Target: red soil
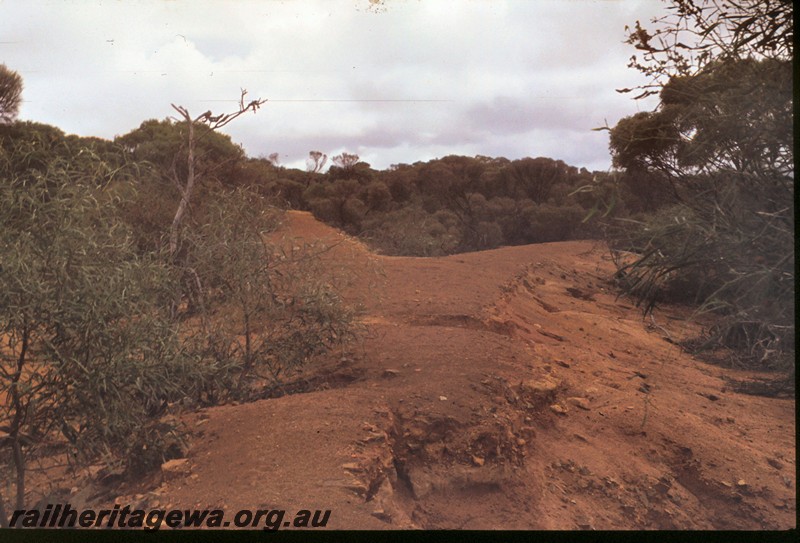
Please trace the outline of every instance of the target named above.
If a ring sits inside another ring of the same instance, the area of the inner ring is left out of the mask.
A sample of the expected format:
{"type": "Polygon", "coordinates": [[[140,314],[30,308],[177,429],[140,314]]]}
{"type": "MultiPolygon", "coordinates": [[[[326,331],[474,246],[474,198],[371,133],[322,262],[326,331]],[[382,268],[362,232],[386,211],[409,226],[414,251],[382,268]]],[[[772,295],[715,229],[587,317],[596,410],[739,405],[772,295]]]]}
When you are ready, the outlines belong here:
{"type": "Polygon", "coordinates": [[[382,257],[371,254],[361,244],[299,212],[289,212],[282,236],[340,244],[327,255],[331,268],[356,274],[347,296],[363,303],[364,339],[310,372],[315,390],[252,403],[211,408],[187,418],[193,433],[186,474],[127,492],[116,501],[156,507],[246,509],[331,509],[329,529],[455,528],[462,529],[783,529],[796,528],[795,401],[734,393],[723,378],[753,376],[698,361],[673,343],[700,330],[685,320],[687,308],[661,307],[653,323],[623,298],[617,299],[608,280],[613,270],[603,246],[590,242],[569,242],[513,247],[441,258],[382,257]]]}

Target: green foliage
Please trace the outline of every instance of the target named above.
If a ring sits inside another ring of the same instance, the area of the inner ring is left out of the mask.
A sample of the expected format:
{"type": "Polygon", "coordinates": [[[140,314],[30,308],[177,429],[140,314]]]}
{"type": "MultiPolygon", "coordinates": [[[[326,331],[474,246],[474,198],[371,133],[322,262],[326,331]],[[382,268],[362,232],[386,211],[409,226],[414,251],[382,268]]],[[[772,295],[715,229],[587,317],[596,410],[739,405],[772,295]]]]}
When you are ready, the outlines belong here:
{"type": "Polygon", "coordinates": [[[0,418],[4,425],[0,444],[16,490],[15,509],[25,503],[25,475],[29,461],[60,447],[75,468],[99,461],[137,474],[181,453],[181,429],[165,412],[176,403],[212,404],[232,397],[245,399],[257,396],[263,387],[277,386],[303,364],[353,336],[352,309],[338,297],[338,280],[325,270],[322,245],[281,248],[266,242],[264,236],[278,225],[278,215],[256,191],[222,189],[210,184],[201,191],[192,220],[183,225],[181,252],[172,256],[141,240],[164,233],[165,226],[135,211],[145,204],[151,217],[170,216],[173,204],[166,204],[158,175],[134,162],[114,143],[92,138],[65,137],[57,128],[29,123],[14,123],[0,127],[0,390],[0,418]],[[178,293],[187,303],[177,316],[170,310],[178,293]]]}
{"type": "MultiPolygon", "coordinates": [[[[156,120],[145,121],[136,129],[115,139],[115,143],[127,152],[130,158],[143,166],[148,165],[150,169],[149,174],[162,181],[164,185],[174,186],[177,180],[185,179],[187,172],[187,123],[183,121],[178,122],[167,119],[162,121],[156,120]]],[[[229,136],[214,131],[202,123],[195,122],[196,141],[195,157],[197,174],[210,184],[220,184],[226,186],[236,186],[245,155],[241,147],[232,143],[229,136]]]]}
{"type": "Polygon", "coordinates": [[[176,330],[164,312],[165,302],[173,288],[168,269],[155,258],[141,256],[134,250],[129,230],[116,217],[115,200],[76,173],[73,162],[56,156],[32,170],[15,170],[37,148],[24,140],[13,149],[3,149],[0,164],[0,332],[0,419],[7,425],[2,447],[12,453],[2,455],[16,471],[17,508],[24,506],[26,462],[48,443],[64,441],[76,466],[101,459],[138,469],[150,462],[161,462],[170,452],[156,446],[158,441],[168,447],[174,426],[158,421],[164,406],[189,394],[202,367],[188,364],[179,354],[176,330]]]}
{"type": "Polygon", "coordinates": [[[634,65],[653,77],[660,89],[661,103],[655,111],[640,113],[621,121],[611,131],[611,148],[615,166],[626,169],[621,178],[611,179],[612,196],[625,198],[638,192],[639,210],[653,212],[656,206],[646,202],[637,181],[645,183],[671,206],[640,218],[640,222],[610,229],[612,249],[636,254],[619,262],[625,288],[649,311],[658,300],[681,300],[698,302],[701,311],[715,312],[721,320],[699,347],[727,346],[734,349],[734,359],[754,366],[794,369],[794,166],[793,161],[791,3],[779,1],[731,3],[727,2],[676,0],[673,17],[658,21],[662,26],[652,36],[638,25],[630,40],[646,52],[647,65],[634,65]],[[688,32],[681,22],[694,21],[697,41],[683,48],[664,38],[688,32]]]}
{"type": "Polygon", "coordinates": [[[432,216],[417,206],[408,206],[383,214],[376,215],[365,221],[363,235],[371,245],[380,251],[388,254],[406,256],[439,256],[453,253],[459,242],[458,218],[451,212],[442,209],[432,216]]]}
{"type": "Polygon", "coordinates": [[[581,220],[585,215],[585,210],[575,203],[569,206],[555,206],[547,203],[531,207],[528,212],[528,233],[526,237],[536,243],[559,241],[572,238],[572,234],[579,227],[581,220]]]}
{"type": "Polygon", "coordinates": [[[728,169],[744,175],[742,182],[763,183],[769,177],[778,177],[777,183],[792,170],[792,68],[790,62],[774,60],[757,61],[748,59],[708,65],[704,71],[696,75],[672,78],[662,89],[660,108],[653,112],[643,112],[622,120],[611,132],[610,144],[615,166],[632,171],[656,171],[669,178],[679,192],[684,189],[697,190],[691,176],[728,169]]]}
{"type": "MultiPolygon", "coordinates": [[[[143,251],[157,250],[166,243],[168,232],[181,198],[179,187],[184,185],[187,174],[187,123],[183,122],[149,120],[142,123],[139,128],[115,139],[115,144],[123,149],[128,160],[136,163],[140,172],[133,184],[135,188],[123,211],[126,220],[134,226],[137,245],[143,251]]],[[[251,168],[249,177],[245,172],[244,151],[232,143],[229,136],[210,130],[208,126],[198,122],[195,125],[196,140],[195,167],[198,184],[193,193],[189,213],[196,215],[195,220],[201,222],[210,201],[221,186],[233,187],[254,177],[251,168]]]]}
{"type": "Polygon", "coordinates": [[[252,191],[239,190],[218,194],[208,213],[208,223],[187,229],[184,235],[189,248],[180,265],[185,277],[195,285],[193,305],[200,311],[201,326],[194,339],[201,341],[195,347],[223,365],[228,379],[221,379],[219,394],[245,399],[256,393],[258,385],[279,386],[286,377],[318,355],[352,337],[352,310],[339,298],[336,278],[326,271],[321,256],[328,248],[318,244],[284,249],[267,241],[265,236],[279,225],[278,212],[252,191]]]}
{"type": "Polygon", "coordinates": [[[500,182],[505,188],[505,193],[511,197],[528,198],[538,203],[543,203],[547,201],[556,183],[567,181],[570,174],[570,168],[563,162],[540,157],[535,159],[529,158],[513,161],[500,171],[500,182]]]}
{"type": "Polygon", "coordinates": [[[512,161],[482,157],[448,156],[425,163],[394,166],[387,171],[358,174],[367,166],[360,162],[346,169],[334,165],[324,176],[311,179],[297,208],[310,210],[320,220],[366,239],[375,247],[388,254],[429,256],[494,248],[500,246],[569,239],[576,235],[596,235],[592,229],[580,226],[583,215],[576,213],[588,201],[572,194],[574,188],[590,179],[592,174],[551,159],[541,158],[512,161]],[[550,214],[546,219],[531,211],[542,205],[539,215],[550,214]]]}
{"type": "MultiPolygon", "coordinates": [[[[185,176],[187,145],[187,125],[185,121],[176,122],[168,119],[161,121],[153,119],[142,122],[137,129],[116,138],[115,142],[129,152],[136,161],[145,161],[155,166],[162,175],[168,178],[175,170],[180,175],[185,176]]],[[[240,146],[233,144],[229,136],[211,130],[204,124],[196,122],[195,126],[197,141],[196,158],[199,169],[225,184],[235,184],[235,179],[233,166],[244,159],[244,152],[240,146]]]]}
{"type": "Polygon", "coordinates": [[[129,161],[120,147],[109,141],[91,137],[67,136],[57,127],[39,123],[17,121],[6,124],[0,124],[0,159],[5,162],[4,167],[7,171],[13,171],[18,176],[37,178],[43,175],[50,167],[52,160],[57,157],[72,179],[100,187],[117,186],[116,180],[127,182],[138,172],[137,165],[129,161]]]}

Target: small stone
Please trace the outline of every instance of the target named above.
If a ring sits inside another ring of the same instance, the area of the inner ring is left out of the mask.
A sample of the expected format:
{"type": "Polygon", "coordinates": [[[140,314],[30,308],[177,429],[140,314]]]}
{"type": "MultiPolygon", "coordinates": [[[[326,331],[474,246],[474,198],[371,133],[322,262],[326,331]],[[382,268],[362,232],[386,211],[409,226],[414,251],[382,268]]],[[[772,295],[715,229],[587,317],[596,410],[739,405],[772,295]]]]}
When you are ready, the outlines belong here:
{"type": "Polygon", "coordinates": [[[386,378],[392,378],[396,377],[400,374],[399,370],[393,369],[385,369],[383,373],[383,377],[386,378]]]}
{"type": "Polygon", "coordinates": [[[558,404],[554,404],[550,405],[551,412],[552,411],[557,414],[562,415],[566,415],[567,411],[567,409],[562,406],[558,404]]]}
{"type": "Polygon", "coordinates": [[[577,407],[584,410],[590,410],[590,403],[588,399],[579,397],[571,397],[566,399],[568,400],[566,401],[577,407]]]}
{"type": "Polygon", "coordinates": [[[472,456],[472,462],[477,466],[483,466],[485,463],[485,459],[481,457],[477,456],[472,456]]]}
{"type": "Polygon", "coordinates": [[[439,396],[439,400],[442,401],[446,401],[447,399],[447,397],[445,396],[439,396]]]}
{"type": "Polygon", "coordinates": [[[748,485],[745,480],[741,479],[736,482],[738,487],[744,487],[748,486],[748,485]]]}
{"type": "Polygon", "coordinates": [[[519,446],[523,446],[526,444],[526,440],[522,438],[518,438],[517,441],[517,445],[519,446]]]}
{"type": "Polygon", "coordinates": [[[174,459],[164,463],[161,467],[162,476],[163,480],[171,480],[186,476],[190,473],[190,467],[188,458],[181,458],[179,459],[174,459]]]}
{"type": "Polygon", "coordinates": [[[343,469],[354,472],[359,472],[363,471],[363,468],[357,463],[345,463],[341,465],[343,469]]]}
{"type": "Polygon", "coordinates": [[[534,393],[550,393],[556,390],[560,384],[559,380],[549,376],[546,376],[540,379],[533,379],[523,382],[521,386],[522,389],[530,391],[534,393]]]}
{"type": "Polygon", "coordinates": [[[390,515],[383,509],[380,508],[375,510],[370,514],[373,516],[385,522],[391,522],[391,515],[390,515]]]}
{"type": "Polygon", "coordinates": [[[778,460],[774,458],[768,458],[767,460],[768,464],[776,469],[780,470],[783,469],[783,464],[778,460]]]}

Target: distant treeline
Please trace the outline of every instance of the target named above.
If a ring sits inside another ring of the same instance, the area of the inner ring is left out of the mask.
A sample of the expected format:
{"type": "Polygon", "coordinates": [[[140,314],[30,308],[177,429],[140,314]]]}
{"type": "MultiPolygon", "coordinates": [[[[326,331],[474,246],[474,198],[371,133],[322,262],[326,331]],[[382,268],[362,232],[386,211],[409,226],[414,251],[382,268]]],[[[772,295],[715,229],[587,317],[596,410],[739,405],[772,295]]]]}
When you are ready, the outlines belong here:
{"type": "MultiPolygon", "coordinates": [[[[224,134],[208,133],[198,144],[200,193],[191,210],[192,220],[202,222],[206,205],[217,191],[247,186],[279,207],[310,211],[320,220],[363,239],[380,252],[393,255],[433,256],[515,245],[600,236],[597,225],[583,222],[597,201],[596,194],[578,190],[588,186],[600,186],[607,173],[587,171],[550,158],[525,158],[511,161],[505,158],[450,156],[430,161],[395,165],[386,170],[375,170],[354,155],[340,154],[325,173],[286,168],[275,165],[274,159],[250,158],[224,134]]],[[[133,131],[112,141],[66,135],[56,127],[26,121],[0,126],[0,136],[4,141],[26,139],[37,141],[38,154],[68,157],[80,168],[80,157],[91,153],[108,167],[97,179],[104,183],[114,183],[117,177],[132,187],[115,186],[115,190],[135,189],[136,195],[126,212],[128,220],[148,249],[160,242],[180,197],[171,173],[186,167],[183,158],[186,126],[180,122],[149,120],[133,131]],[[135,175],[118,176],[122,170],[135,175]]],[[[625,202],[628,209],[652,209],[652,198],[630,192],[625,202]]]]}
{"type": "Polygon", "coordinates": [[[384,171],[373,170],[367,163],[351,161],[343,166],[334,165],[324,174],[269,168],[261,161],[250,161],[246,167],[256,179],[264,179],[263,190],[292,208],[310,210],[318,219],[364,239],[376,249],[386,254],[431,256],[494,248],[498,246],[557,241],[597,235],[592,228],[582,223],[593,203],[586,194],[574,192],[582,186],[593,183],[594,174],[549,158],[528,158],[512,161],[504,158],[449,156],[443,158],[409,165],[401,164],[384,171]]]}

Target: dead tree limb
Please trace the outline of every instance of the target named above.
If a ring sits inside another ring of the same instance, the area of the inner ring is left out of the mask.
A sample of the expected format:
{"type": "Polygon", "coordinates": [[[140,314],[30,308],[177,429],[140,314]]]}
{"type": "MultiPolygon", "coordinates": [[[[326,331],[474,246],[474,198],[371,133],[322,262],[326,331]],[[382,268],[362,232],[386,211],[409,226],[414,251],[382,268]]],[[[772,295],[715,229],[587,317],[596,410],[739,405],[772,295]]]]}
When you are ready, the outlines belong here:
{"type": "Polygon", "coordinates": [[[206,128],[206,134],[222,128],[249,110],[255,113],[267,100],[258,99],[245,103],[247,91],[242,88],[240,97],[238,111],[214,116],[210,110],[194,118],[185,107],[171,104],[172,108],[177,111],[180,116],[186,123],[188,128],[187,141],[187,172],[185,181],[178,179],[176,174],[175,180],[179,190],[181,198],[170,228],[169,249],[171,258],[174,259],[178,250],[179,232],[181,224],[191,199],[194,187],[200,175],[196,168],[195,149],[197,140],[203,137],[202,133],[198,139],[195,130],[197,124],[206,128]]]}

